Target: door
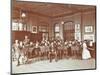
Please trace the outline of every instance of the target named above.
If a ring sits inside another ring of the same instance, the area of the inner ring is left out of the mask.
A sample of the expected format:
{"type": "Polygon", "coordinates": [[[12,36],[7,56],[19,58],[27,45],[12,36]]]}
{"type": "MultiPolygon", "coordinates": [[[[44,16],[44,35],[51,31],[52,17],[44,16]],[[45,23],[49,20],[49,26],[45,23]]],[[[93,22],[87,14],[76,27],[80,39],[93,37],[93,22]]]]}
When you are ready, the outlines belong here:
{"type": "Polygon", "coordinates": [[[75,26],[73,22],[66,22],[64,25],[64,40],[69,40],[67,41],[74,40],[75,39],[75,35],[74,37],[75,33],[75,26]]]}

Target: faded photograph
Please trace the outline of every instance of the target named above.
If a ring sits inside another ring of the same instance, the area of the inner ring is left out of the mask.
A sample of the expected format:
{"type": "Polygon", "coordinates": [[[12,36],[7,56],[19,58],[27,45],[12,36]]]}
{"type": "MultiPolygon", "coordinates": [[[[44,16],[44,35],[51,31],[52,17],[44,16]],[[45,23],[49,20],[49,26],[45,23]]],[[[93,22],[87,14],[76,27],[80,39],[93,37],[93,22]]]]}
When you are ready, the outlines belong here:
{"type": "Polygon", "coordinates": [[[12,21],[11,26],[12,27],[11,32],[11,57],[12,67],[11,65],[12,70],[12,74],[31,73],[50,72],[66,71],[81,70],[96,69],[96,6],[91,5],[63,4],[54,3],[38,2],[29,2],[12,0],[11,21],[12,21]]]}

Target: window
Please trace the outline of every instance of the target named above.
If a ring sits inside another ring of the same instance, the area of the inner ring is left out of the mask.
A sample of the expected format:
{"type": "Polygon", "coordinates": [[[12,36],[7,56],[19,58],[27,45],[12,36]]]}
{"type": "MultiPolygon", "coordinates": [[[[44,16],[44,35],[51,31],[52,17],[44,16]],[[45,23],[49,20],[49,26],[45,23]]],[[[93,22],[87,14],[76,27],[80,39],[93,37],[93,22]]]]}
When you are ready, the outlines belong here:
{"type": "Polygon", "coordinates": [[[42,25],[40,26],[39,27],[39,31],[42,32],[48,32],[47,28],[48,30],[47,25],[42,25]]]}
{"type": "Polygon", "coordinates": [[[55,27],[55,32],[59,32],[60,31],[59,24],[56,24],[55,27]]]}
{"type": "Polygon", "coordinates": [[[55,33],[55,37],[59,37],[61,35],[59,33],[55,33]]]}
{"type": "Polygon", "coordinates": [[[55,38],[60,37],[60,28],[59,24],[55,24],[55,38]]]}
{"type": "Polygon", "coordinates": [[[80,28],[80,24],[75,24],[75,39],[79,41],[81,41],[81,33],[80,28]]]}
{"type": "Polygon", "coordinates": [[[22,22],[17,21],[19,20],[13,20],[12,23],[12,30],[15,31],[30,31],[30,26],[32,25],[27,25],[22,23],[22,22]]]}
{"type": "Polygon", "coordinates": [[[21,23],[19,23],[18,27],[19,25],[19,31],[22,31],[23,29],[23,24],[21,23]]]}
{"type": "Polygon", "coordinates": [[[22,31],[23,29],[23,24],[22,23],[12,22],[12,30],[17,31],[22,31]]]}
{"type": "Polygon", "coordinates": [[[12,22],[12,30],[18,30],[18,23],[16,22],[12,22]]]}

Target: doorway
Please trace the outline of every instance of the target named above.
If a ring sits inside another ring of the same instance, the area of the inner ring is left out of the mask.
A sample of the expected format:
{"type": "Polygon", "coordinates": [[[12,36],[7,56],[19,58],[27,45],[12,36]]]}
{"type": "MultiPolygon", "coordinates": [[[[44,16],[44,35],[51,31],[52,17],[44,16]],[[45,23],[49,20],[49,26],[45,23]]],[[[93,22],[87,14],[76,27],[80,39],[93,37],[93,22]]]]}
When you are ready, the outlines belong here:
{"type": "Polygon", "coordinates": [[[75,26],[73,22],[71,21],[69,22],[65,22],[64,27],[64,40],[66,40],[70,41],[75,39],[75,26]]]}

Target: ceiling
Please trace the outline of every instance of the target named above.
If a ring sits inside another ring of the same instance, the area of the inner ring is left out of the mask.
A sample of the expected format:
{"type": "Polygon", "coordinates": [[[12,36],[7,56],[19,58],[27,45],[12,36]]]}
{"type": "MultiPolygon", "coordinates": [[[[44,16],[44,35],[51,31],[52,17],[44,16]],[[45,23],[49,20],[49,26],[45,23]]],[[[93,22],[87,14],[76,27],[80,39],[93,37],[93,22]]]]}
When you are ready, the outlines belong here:
{"type": "Polygon", "coordinates": [[[42,16],[51,17],[56,17],[54,18],[59,17],[60,17],[64,16],[78,12],[82,12],[90,10],[95,10],[95,6],[85,5],[81,5],[67,4],[63,4],[49,3],[34,2],[28,2],[16,1],[18,2],[14,1],[13,0],[12,7],[12,12],[13,16],[17,16],[16,15],[18,16],[20,13],[20,11],[24,11],[30,13],[37,14],[42,16]]]}

